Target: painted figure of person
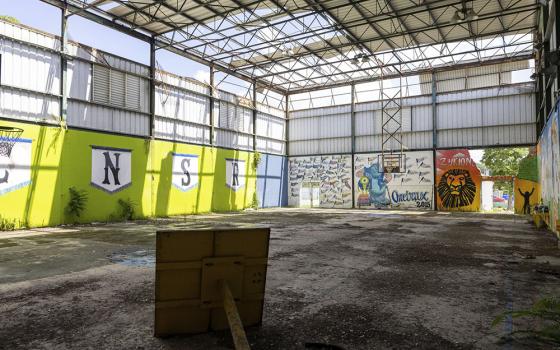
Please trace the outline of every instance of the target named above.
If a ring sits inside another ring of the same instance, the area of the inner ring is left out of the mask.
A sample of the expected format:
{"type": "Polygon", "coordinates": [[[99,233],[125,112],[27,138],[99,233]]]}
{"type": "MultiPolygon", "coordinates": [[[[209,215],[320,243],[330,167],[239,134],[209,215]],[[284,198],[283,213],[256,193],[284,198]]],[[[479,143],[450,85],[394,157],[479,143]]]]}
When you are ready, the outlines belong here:
{"type": "Polygon", "coordinates": [[[530,198],[531,196],[534,192],[534,188],[532,188],[531,192],[528,191],[522,192],[520,188],[518,188],[519,193],[523,196],[524,200],[523,209],[523,214],[530,214],[531,210],[530,203],[530,198]]]}

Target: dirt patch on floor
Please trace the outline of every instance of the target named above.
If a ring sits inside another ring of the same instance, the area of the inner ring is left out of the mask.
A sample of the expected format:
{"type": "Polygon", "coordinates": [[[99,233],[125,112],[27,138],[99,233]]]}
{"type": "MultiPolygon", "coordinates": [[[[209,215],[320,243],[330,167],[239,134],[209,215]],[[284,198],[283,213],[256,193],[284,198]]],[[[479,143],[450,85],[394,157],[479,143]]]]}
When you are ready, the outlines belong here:
{"type": "MultiPolygon", "coordinates": [[[[125,224],[80,226],[47,232],[0,238],[0,342],[5,349],[233,349],[231,337],[227,331],[159,339],[153,337],[153,302],[155,229],[201,228],[213,225],[266,224],[272,227],[269,266],[263,324],[248,329],[248,337],[253,349],[305,349],[305,343],[337,345],[345,349],[501,349],[500,336],[504,334],[504,327],[492,328],[490,324],[496,315],[512,307],[517,309],[529,306],[540,297],[560,293],[560,252],[553,237],[514,217],[459,214],[441,215],[436,213],[374,212],[343,210],[267,210],[233,214],[214,214],[125,224]]],[[[512,349],[536,348],[535,344],[507,344],[512,349]]]]}

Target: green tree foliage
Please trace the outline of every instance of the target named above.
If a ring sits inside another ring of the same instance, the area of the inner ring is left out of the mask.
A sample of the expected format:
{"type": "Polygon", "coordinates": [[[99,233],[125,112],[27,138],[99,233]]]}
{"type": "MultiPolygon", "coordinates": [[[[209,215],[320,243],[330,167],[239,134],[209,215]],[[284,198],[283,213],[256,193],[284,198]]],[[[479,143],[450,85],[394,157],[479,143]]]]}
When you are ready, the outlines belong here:
{"type": "MultiPolygon", "coordinates": [[[[484,153],[481,162],[486,168],[490,170],[491,175],[502,175],[517,176],[519,169],[520,161],[528,155],[528,148],[493,148],[484,150],[484,153]]],[[[495,183],[495,188],[512,193],[512,182],[505,182],[499,181],[495,183]]]]}
{"type": "Polygon", "coordinates": [[[0,20],[1,20],[12,23],[17,24],[21,23],[20,22],[17,18],[11,16],[1,15],[0,16],[0,20]]]}

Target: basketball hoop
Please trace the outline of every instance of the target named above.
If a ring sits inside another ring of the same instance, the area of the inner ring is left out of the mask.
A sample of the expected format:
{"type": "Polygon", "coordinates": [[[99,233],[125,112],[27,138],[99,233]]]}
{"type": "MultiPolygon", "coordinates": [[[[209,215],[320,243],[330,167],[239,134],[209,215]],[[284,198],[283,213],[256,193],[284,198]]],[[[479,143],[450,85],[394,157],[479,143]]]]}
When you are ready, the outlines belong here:
{"type": "Polygon", "coordinates": [[[15,143],[19,138],[23,131],[23,129],[12,127],[0,126],[0,156],[4,156],[9,158],[13,147],[15,143]]]}
{"type": "Polygon", "coordinates": [[[385,154],[381,156],[381,161],[384,173],[400,173],[402,172],[403,164],[403,156],[400,154],[385,154]]]}

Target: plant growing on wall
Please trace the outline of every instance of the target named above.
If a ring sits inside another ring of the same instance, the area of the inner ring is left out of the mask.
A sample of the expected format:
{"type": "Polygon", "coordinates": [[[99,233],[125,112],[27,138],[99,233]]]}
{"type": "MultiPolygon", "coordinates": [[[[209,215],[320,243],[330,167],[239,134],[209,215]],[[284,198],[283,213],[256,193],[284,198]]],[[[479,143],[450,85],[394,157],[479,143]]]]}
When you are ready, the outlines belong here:
{"type": "Polygon", "coordinates": [[[79,218],[86,206],[88,197],[87,198],[87,193],[83,190],[79,190],[74,187],[70,187],[69,190],[70,199],[65,209],[67,215],[72,218],[79,218]]]}
{"type": "Polygon", "coordinates": [[[11,220],[0,216],[0,231],[11,231],[16,229],[16,224],[15,220],[11,220]]]}
{"type": "Polygon", "coordinates": [[[539,300],[530,308],[525,310],[511,311],[506,312],[496,317],[492,324],[493,327],[503,322],[512,322],[512,319],[519,318],[531,318],[532,328],[517,330],[511,333],[510,338],[516,340],[522,340],[519,338],[531,339],[544,344],[560,346],[560,297],[546,297],[539,300]]]}
{"type": "Polygon", "coordinates": [[[256,151],[255,153],[254,151],[253,162],[253,169],[256,171],[261,160],[261,153],[256,151]]]}
{"type": "Polygon", "coordinates": [[[135,208],[136,204],[129,198],[125,199],[120,199],[118,200],[119,210],[119,215],[117,216],[123,220],[132,220],[135,212],[135,208]]]}
{"type": "Polygon", "coordinates": [[[258,209],[259,205],[259,202],[256,190],[253,194],[253,196],[251,204],[251,208],[256,209],[254,210],[258,209]]]}

